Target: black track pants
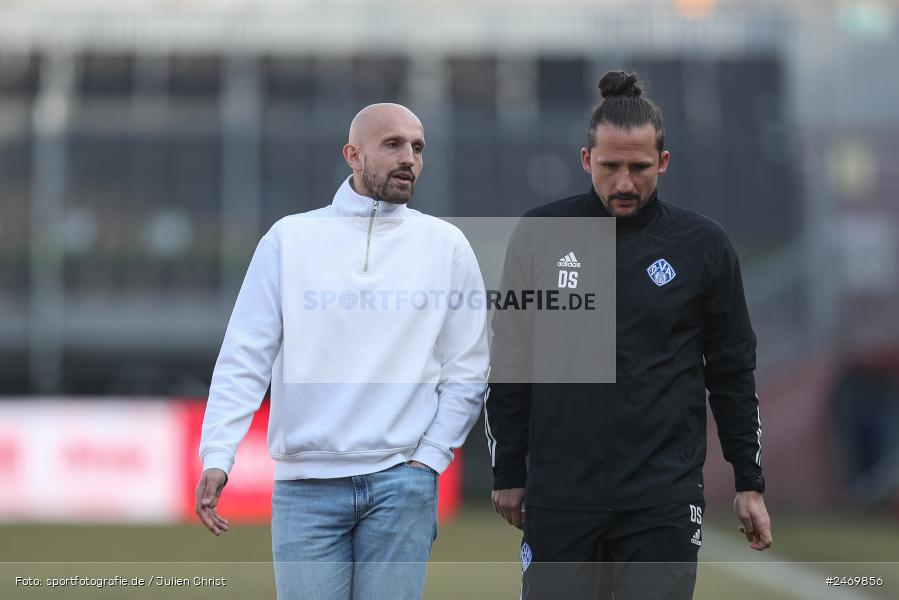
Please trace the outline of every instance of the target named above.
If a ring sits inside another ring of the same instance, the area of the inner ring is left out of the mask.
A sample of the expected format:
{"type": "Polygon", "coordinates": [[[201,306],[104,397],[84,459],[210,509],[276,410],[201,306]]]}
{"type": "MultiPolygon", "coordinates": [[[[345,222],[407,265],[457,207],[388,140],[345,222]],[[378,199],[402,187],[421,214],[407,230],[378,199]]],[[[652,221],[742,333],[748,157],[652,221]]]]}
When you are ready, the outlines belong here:
{"type": "Polygon", "coordinates": [[[605,512],[579,512],[527,506],[521,554],[523,571],[522,598],[529,600],[570,600],[583,599],[646,600],[691,600],[695,584],[697,555],[701,542],[701,525],[704,502],[673,504],[633,511],[605,512]]]}

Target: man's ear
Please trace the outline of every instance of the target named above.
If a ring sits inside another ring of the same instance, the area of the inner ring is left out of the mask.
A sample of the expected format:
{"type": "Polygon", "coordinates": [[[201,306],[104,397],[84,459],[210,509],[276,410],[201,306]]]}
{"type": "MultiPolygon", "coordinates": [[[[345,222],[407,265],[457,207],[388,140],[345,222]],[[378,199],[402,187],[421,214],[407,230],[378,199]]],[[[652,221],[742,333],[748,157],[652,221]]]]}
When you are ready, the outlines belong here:
{"type": "Polygon", "coordinates": [[[663,151],[660,156],[660,158],[658,170],[658,174],[661,175],[665,173],[668,167],[670,159],[670,151],[663,151]]]}
{"type": "Polygon", "coordinates": [[[591,166],[590,155],[590,151],[587,147],[582,147],[581,152],[581,156],[582,168],[588,173],[592,173],[591,166]]]}
{"type": "Polygon", "coordinates": [[[361,171],[363,167],[361,157],[359,153],[359,149],[354,145],[347,143],[343,148],[343,156],[347,164],[354,172],[361,171]]]}

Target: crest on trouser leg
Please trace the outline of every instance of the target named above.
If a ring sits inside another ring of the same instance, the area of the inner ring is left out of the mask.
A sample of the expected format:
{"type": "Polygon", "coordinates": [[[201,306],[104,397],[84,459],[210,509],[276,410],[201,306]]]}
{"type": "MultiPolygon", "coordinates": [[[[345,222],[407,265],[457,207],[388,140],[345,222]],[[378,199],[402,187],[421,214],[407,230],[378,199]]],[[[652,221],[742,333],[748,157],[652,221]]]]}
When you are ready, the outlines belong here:
{"type": "Polygon", "coordinates": [[[520,559],[523,571],[526,571],[531,563],[532,559],[532,551],[527,543],[523,543],[520,552],[520,559]]]}

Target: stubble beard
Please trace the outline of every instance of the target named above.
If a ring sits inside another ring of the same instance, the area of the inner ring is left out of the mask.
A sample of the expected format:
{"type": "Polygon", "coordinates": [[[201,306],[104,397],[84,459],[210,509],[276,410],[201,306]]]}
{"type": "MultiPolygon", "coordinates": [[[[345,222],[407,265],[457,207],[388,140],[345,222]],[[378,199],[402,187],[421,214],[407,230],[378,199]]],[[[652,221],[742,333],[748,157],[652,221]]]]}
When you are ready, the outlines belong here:
{"type": "Polygon", "coordinates": [[[645,204],[646,203],[637,198],[636,203],[631,211],[632,212],[622,213],[620,208],[616,208],[613,203],[615,199],[609,199],[604,203],[608,212],[612,217],[626,219],[632,218],[638,215],[645,204]]]}
{"type": "Polygon", "coordinates": [[[392,183],[391,178],[392,174],[399,171],[404,171],[401,169],[392,171],[383,177],[379,177],[373,170],[369,168],[367,162],[363,166],[362,176],[363,182],[370,193],[373,199],[395,204],[406,204],[411,198],[414,191],[414,181],[410,182],[408,191],[399,189],[392,183]]]}

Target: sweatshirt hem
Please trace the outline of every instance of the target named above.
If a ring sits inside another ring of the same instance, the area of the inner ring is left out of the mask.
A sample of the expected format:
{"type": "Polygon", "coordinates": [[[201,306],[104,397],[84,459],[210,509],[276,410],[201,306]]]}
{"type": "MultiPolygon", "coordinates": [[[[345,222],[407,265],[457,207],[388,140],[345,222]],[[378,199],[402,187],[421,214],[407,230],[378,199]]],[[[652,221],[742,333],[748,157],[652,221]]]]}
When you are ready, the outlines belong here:
{"type": "Polygon", "coordinates": [[[312,451],[276,458],[274,480],[313,479],[324,479],[348,477],[368,474],[384,470],[411,459],[416,446],[383,450],[347,452],[312,451]]]}

